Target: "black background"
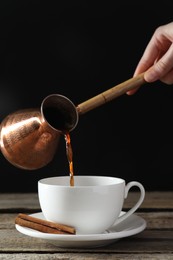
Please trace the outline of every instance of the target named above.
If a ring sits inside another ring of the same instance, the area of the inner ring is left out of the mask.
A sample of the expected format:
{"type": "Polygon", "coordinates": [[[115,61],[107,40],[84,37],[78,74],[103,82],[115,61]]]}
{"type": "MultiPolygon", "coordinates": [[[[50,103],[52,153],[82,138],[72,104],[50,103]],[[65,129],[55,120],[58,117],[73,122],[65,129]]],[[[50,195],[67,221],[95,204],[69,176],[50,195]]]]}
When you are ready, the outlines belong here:
{"type": "MultiPolygon", "coordinates": [[[[173,21],[173,6],[172,1],[164,1],[164,5],[138,4],[131,2],[131,4],[116,4],[117,1],[68,1],[16,1],[2,0],[0,4],[0,111],[1,121],[10,113],[20,109],[35,107],[39,107],[43,99],[49,94],[56,93],[67,96],[76,105],[132,77],[137,64],[147,44],[155,29],[160,25],[173,21]]],[[[123,178],[127,181],[136,180],[141,182],[147,190],[172,190],[173,162],[173,129],[172,125],[173,113],[173,88],[160,82],[156,82],[141,87],[135,95],[131,96],[124,95],[80,117],[78,125],[71,133],[73,151],[74,171],[76,175],[88,174],[117,176],[123,178]]],[[[38,170],[30,171],[18,169],[12,165],[0,153],[0,192],[32,192],[37,190],[37,181],[42,178],[52,176],[69,175],[67,159],[65,152],[65,142],[63,136],[54,159],[46,166],[38,170]]]]}

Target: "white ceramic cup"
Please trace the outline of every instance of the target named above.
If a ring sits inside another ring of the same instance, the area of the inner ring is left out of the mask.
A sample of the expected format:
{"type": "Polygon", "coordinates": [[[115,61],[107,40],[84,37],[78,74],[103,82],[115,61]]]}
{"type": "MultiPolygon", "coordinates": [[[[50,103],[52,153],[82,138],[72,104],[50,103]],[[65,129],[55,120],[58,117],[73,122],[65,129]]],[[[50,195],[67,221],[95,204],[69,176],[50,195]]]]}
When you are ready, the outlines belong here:
{"type": "Polygon", "coordinates": [[[145,191],[143,185],[136,181],[129,182],[126,186],[125,181],[121,178],[102,176],[74,176],[74,186],[70,186],[70,181],[69,176],[61,177],[51,177],[39,180],[38,183],[38,195],[41,209],[44,216],[47,220],[58,223],[69,225],[75,227],[77,234],[95,234],[102,233],[109,228],[115,223],[119,223],[127,218],[139,208],[145,197],[145,191]],[[122,210],[124,201],[128,194],[130,188],[135,186],[139,187],[140,195],[136,203],[131,209],[121,216],[119,216],[122,210]]]}

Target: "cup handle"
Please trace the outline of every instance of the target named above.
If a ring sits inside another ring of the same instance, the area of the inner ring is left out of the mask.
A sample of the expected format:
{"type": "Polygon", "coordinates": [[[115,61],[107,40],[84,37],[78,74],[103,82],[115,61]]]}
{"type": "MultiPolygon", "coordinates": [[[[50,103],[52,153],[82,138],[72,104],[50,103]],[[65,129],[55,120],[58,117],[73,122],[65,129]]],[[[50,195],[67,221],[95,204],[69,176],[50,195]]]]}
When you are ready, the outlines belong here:
{"type": "Polygon", "coordinates": [[[141,193],[139,198],[136,204],[128,211],[118,218],[115,222],[116,225],[123,221],[131,215],[139,208],[143,201],[145,196],[145,190],[142,184],[136,181],[132,181],[128,183],[125,187],[125,193],[124,198],[126,199],[128,195],[128,193],[131,187],[136,186],[139,188],[141,193]]]}

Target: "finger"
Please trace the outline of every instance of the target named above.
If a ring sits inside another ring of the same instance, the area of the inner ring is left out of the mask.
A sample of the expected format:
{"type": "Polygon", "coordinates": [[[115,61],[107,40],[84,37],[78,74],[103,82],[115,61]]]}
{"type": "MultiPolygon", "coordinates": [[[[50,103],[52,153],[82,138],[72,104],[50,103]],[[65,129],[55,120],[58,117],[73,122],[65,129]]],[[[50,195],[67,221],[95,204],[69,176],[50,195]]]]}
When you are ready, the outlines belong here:
{"type": "MultiPolygon", "coordinates": [[[[161,59],[163,55],[165,55],[169,49],[172,44],[173,40],[172,37],[169,36],[173,34],[167,29],[166,31],[166,26],[159,26],[155,31],[144,52],[136,68],[134,75],[135,76],[140,73],[146,71],[152,66],[159,60],[161,59]]],[[[169,56],[169,51],[168,54],[169,56]]]]}
{"type": "Polygon", "coordinates": [[[162,82],[168,85],[169,85],[173,84],[173,69],[163,77],[160,79],[162,82]]]}
{"type": "MultiPolygon", "coordinates": [[[[173,67],[173,44],[172,44],[166,53],[151,67],[145,74],[145,80],[148,82],[153,82],[160,79],[165,78],[167,74],[171,71],[172,71],[173,67]]],[[[169,79],[171,77],[170,73],[169,75],[169,79]]]]}
{"type": "Polygon", "coordinates": [[[155,38],[155,35],[153,35],[153,36],[146,48],[138,64],[134,73],[134,77],[135,76],[139,74],[148,70],[155,62],[157,60],[160,58],[160,50],[158,46],[157,42],[155,38]]]}
{"type": "Polygon", "coordinates": [[[130,96],[131,95],[135,94],[139,88],[139,87],[132,90],[126,92],[126,94],[130,96]]]}

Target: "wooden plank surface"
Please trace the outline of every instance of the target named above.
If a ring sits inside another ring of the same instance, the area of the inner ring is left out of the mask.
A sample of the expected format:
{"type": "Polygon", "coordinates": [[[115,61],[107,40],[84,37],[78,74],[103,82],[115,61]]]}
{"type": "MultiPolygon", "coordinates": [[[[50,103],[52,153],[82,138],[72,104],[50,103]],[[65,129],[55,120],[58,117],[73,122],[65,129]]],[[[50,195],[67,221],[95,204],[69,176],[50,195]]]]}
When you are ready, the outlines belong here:
{"type": "MultiPolygon", "coordinates": [[[[35,212],[40,210],[40,207],[38,199],[38,194],[36,193],[28,193],[24,194],[16,193],[18,194],[1,193],[0,196],[0,212],[10,211],[13,212],[16,210],[20,210],[27,209],[28,211],[32,211],[35,212]]],[[[169,209],[173,210],[173,192],[171,191],[169,192],[146,192],[146,195],[144,201],[140,207],[140,209],[148,209],[146,210],[153,209],[169,209]]],[[[125,201],[124,208],[128,208],[132,206],[134,204],[138,197],[139,193],[137,192],[130,192],[128,197],[125,201]]]]}
{"type": "MultiPolygon", "coordinates": [[[[27,214],[40,211],[37,193],[17,194],[0,194],[0,259],[9,260],[18,259],[22,260],[29,259],[44,259],[79,260],[90,260],[92,259],[101,260],[106,258],[110,260],[117,259],[150,260],[173,260],[173,192],[146,192],[146,196],[144,201],[140,208],[140,210],[135,213],[143,218],[147,221],[147,228],[139,234],[118,240],[111,244],[106,246],[95,248],[61,248],[56,246],[45,240],[30,237],[20,233],[15,228],[14,220],[18,213],[23,212],[27,214]]],[[[131,192],[123,208],[128,208],[136,202],[138,194],[135,192],[131,192]]]]}
{"type": "Polygon", "coordinates": [[[121,239],[117,241],[112,244],[106,246],[95,248],[61,248],[54,245],[49,242],[42,239],[34,238],[21,234],[17,230],[13,229],[9,230],[3,229],[0,232],[1,241],[0,246],[0,252],[2,253],[9,252],[7,253],[13,252],[17,253],[21,252],[46,253],[70,252],[83,253],[81,252],[90,253],[124,253],[144,254],[149,253],[173,253],[173,232],[168,230],[164,231],[160,231],[146,230],[136,235],[126,238],[121,239]]]}
{"type": "Polygon", "coordinates": [[[38,199],[38,194],[36,193],[21,193],[23,194],[18,193],[14,194],[8,193],[1,193],[0,196],[0,212],[14,212],[19,211],[25,209],[32,212],[36,211],[40,211],[40,207],[38,199]]]}
{"type": "MultiPolygon", "coordinates": [[[[173,231],[173,212],[138,212],[140,213],[136,213],[136,215],[140,216],[146,220],[147,222],[147,229],[153,229],[157,230],[164,229],[172,229],[173,231]]],[[[1,213],[0,216],[0,229],[13,229],[14,227],[14,223],[15,217],[19,214],[17,213],[10,213],[12,214],[5,213],[1,213]]],[[[28,214],[27,212],[26,214],[28,214]]]]}
{"type": "Polygon", "coordinates": [[[7,260],[56,260],[94,260],[92,259],[101,260],[106,260],[104,259],[113,260],[123,260],[121,259],[128,260],[171,260],[173,259],[171,254],[161,254],[163,255],[157,254],[148,254],[141,256],[141,254],[115,254],[108,254],[110,255],[104,254],[94,254],[96,253],[90,254],[88,253],[84,254],[68,253],[56,254],[58,253],[50,254],[37,254],[37,255],[21,253],[22,254],[17,254],[13,255],[9,254],[4,254],[0,255],[0,259],[7,260]]]}

